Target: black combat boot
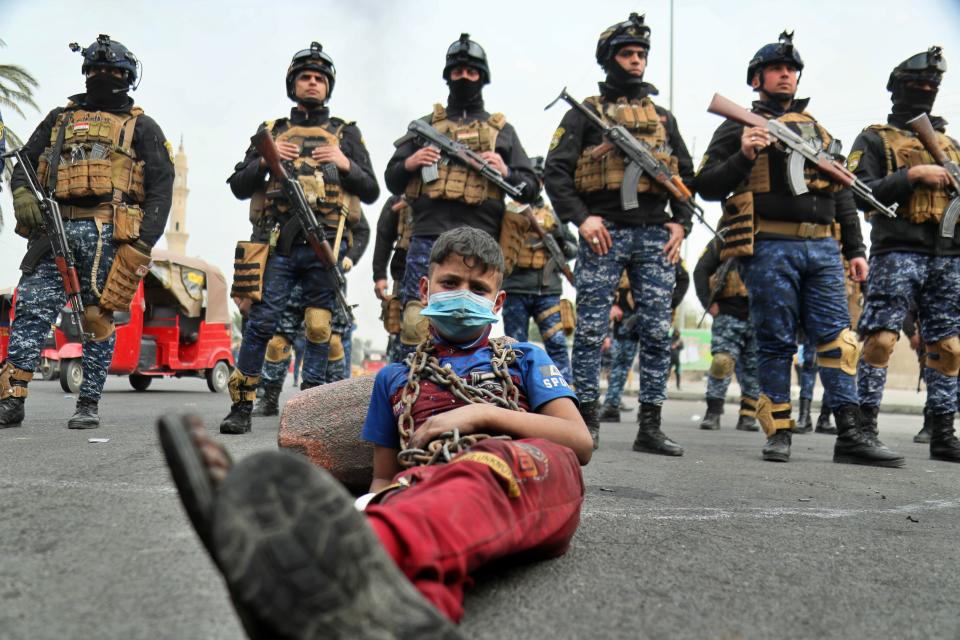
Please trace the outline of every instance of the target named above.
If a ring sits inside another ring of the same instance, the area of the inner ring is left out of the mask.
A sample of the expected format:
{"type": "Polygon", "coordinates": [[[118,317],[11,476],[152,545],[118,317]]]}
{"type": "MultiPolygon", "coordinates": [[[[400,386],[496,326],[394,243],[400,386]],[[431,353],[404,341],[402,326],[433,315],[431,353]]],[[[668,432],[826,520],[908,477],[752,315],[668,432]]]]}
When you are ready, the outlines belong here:
{"type": "Polygon", "coordinates": [[[831,423],[831,414],[829,409],[821,404],[821,412],[816,423],[815,432],[830,435],[837,435],[837,430],[831,423]]]}
{"type": "MultiPolygon", "coordinates": [[[[834,450],[833,461],[840,463],[859,464],[886,467],[902,467],[905,463],[904,458],[884,445],[869,425],[870,415],[876,416],[877,407],[864,407],[867,425],[862,422],[860,406],[853,404],[848,404],[835,409],[835,416],[838,434],[834,450]]],[[[872,425],[877,425],[874,418],[872,425]]]]}
{"type": "Polygon", "coordinates": [[[241,400],[232,404],[229,414],[224,418],[220,424],[220,434],[242,434],[250,432],[252,428],[252,420],[251,416],[254,402],[241,400]]]}
{"type": "Polygon", "coordinates": [[[740,414],[736,426],[736,430],[755,432],[760,430],[760,428],[755,417],[747,415],[740,414]]]}
{"type": "Polygon", "coordinates": [[[702,430],[720,430],[720,421],[724,406],[724,399],[711,398],[707,398],[707,410],[699,426],[702,430]]]}
{"type": "Polygon", "coordinates": [[[930,418],[928,412],[925,407],[923,414],[924,416],[922,429],[914,436],[913,441],[916,443],[924,443],[922,444],[930,443],[932,439],[932,432],[930,422],[930,418]]]}
{"type": "Polygon", "coordinates": [[[784,462],[789,462],[792,439],[791,429],[784,428],[776,430],[772,436],[769,436],[762,450],[762,456],[765,461],[784,462]]]}
{"type": "Polygon", "coordinates": [[[11,397],[0,400],[0,428],[7,428],[20,426],[25,416],[25,412],[24,407],[25,399],[21,397],[11,397]]]}
{"type": "Polygon", "coordinates": [[[313,382],[308,382],[305,380],[300,383],[300,390],[303,391],[319,386],[319,383],[313,382]]]}
{"type": "Polygon", "coordinates": [[[661,406],[648,403],[641,403],[638,417],[639,429],[632,447],[634,451],[652,453],[671,456],[682,456],[684,452],[683,448],[668,438],[661,430],[661,406]]]}
{"type": "Polygon", "coordinates": [[[98,400],[96,399],[79,397],[77,401],[75,412],[72,417],[68,420],[67,427],[70,429],[91,429],[99,427],[100,421],[98,414],[98,400]]]}
{"type": "Polygon", "coordinates": [[[861,405],[859,410],[861,431],[872,439],[877,438],[879,433],[878,426],[878,422],[879,406],[869,405],[861,405]]]}
{"type": "Polygon", "coordinates": [[[598,449],[599,445],[600,422],[599,417],[599,401],[595,400],[581,403],[579,409],[581,416],[587,427],[593,442],[593,450],[598,449]]]}
{"type": "Polygon", "coordinates": [[[960,462],[960,440],[955,436],[954,421],[954,413],[946,413],[942,414],[929,414],[929,423],[932,433],[930,444],[930,458],[954,462],[960,462]]]}
{"type": "Polygon", "coordinates": [[[807,398],[800,398],[798,418],[797,419],[795,425],[792,429],[793,433],[803,434],[811,432],[813,428],[811,416],[811,410],[812,400],[807,398]]]}
{"type": "Polygon", "coordinates": [[[281,385],[264,385],[264,391],[263,396],[256,401],[254,408],[252,412],[252,416],[262,417],[271,416],[277,416],[279,413],[279,398],[281,391],[281,385]]]}
{"type": "Polygon", "coordinates": [[[619,407],[606,404],[604,404],[598,418],[600,422],[609,422],[620,423],[620,411],[619,407]]]}

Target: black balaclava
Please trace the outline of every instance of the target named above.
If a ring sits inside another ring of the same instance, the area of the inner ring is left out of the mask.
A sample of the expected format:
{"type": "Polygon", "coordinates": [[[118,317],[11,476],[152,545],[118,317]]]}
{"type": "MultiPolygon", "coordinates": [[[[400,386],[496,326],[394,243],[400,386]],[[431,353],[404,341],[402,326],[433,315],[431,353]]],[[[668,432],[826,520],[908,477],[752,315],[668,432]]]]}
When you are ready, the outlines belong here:
{"type": "Polygon", "coordinates": [[[627,97],[628,99],[639,98],[650,93],[648,84],[643,80],[643,76],[635,76],[627,72],[616,60],[614,54],[604,68],[607,73],[605,82],[600,84],[602,90],[604,84],[614,93],[627,97]]]}
{"type": "Polygon", "coordinates": [[[909,119],[922,113],[930,114],[938,92],[938,86],[931,90],[921,89],[907,86],[907,80],[899,80],[894,84],[891,99],[893,103],[892,113],[909,119]]]}
{"type": "Polygon", "coordinates": [[[104,108],[120,108],[127,104],[128,100],[129,83],[126,78],[118,78],[109,73],[95,73],[86,78],[86,94],[88,105],[104,108]]]}
{"type": "Polygon", "coordinates": [[[447,80],[449,90],[448,105],[451,110],[462,111],[471,111],[482,110],[483,106],[483,102],[482,91],[484,83],[482,77],[479,80],[473,81],[463,78],[456,80],[447,80]]]}

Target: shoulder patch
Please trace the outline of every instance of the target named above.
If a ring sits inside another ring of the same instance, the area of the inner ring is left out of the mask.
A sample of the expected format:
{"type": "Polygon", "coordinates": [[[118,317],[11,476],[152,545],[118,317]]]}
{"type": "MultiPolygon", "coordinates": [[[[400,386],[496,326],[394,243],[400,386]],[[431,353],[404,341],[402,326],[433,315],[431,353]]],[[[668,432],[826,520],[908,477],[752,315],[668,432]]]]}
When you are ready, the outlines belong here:
{"type": "Polygon", "coordinates": [[[174,153],[172,143],[168,140],[164,140],[164,146],[167,151],[169,158],[172,164],[174,161],[174,153]]]}
{"type": "Polygon", "coordinates": [[[851,153],[847,161],[847,169],[852,172],[856,170],[859,164],[859,162],[863,154],[863,150],[856,150],[851,153]]]}
{"type": "Polygon", "coordinates": [[[551,140],[549,147],[549,151],[553,151],[559,144],[561,140],[565,133],[565,128],[561,126],[557,128],[551,140]]]}

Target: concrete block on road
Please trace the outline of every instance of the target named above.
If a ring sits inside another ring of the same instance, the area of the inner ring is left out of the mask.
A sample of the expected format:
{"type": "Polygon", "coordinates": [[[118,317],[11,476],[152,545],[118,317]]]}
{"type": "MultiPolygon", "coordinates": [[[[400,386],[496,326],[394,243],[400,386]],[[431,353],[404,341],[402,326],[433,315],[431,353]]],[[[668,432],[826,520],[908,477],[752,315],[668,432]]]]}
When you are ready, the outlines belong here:
{"type": "Polygon", "coordinates": [[[281,415],[278,442],[280,448],[304,454],[314,464],[328,471],[354,494],[359,495],[368,491],[372,478],[373,445],[360,439],[361,430],[366,416],[374,382],[374,376],[363,376],[319,386],[297,394],[285,404],[281,415]]]}

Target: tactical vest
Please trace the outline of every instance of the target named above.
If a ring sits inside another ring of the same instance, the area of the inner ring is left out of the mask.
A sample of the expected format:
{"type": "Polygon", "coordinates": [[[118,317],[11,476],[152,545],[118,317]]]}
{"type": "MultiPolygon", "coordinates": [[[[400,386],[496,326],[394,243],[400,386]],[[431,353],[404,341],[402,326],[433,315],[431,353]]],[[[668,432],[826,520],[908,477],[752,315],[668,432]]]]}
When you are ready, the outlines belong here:
{"type": "MultiPolygon", "coordinates": [[[[515,268],[525,268],[542,269],[549,261],[551,257],[539,236],[534,230],[526,232],[515,268]]],[[[555,218],[548,204],[533,210],[534,215],[545,233],[551,233],[556,226],[555,218]]]]}
{"type": "Polygon", "coordinates": [[[393,209],[397,214],[396,241],[395,250],[408,250],[412,235],[413,227],[413,212],[412,208],[406,200],[402,198],[397,203],[393,205],[393,209]]]}
{"type": "MultiPolygon", "coordinates": [[[[657,159],[667,164],[673,174],[677,174],[679,162],[667,140],[667,131],[651,99],[647,97],[629,102],[624,96],[612,103],[602,101],[598,95],[584,100],[588,105],[592,106],[605,122],[624,126],[634,137],[647,145],[657,159]]],[[[575,188],[579,193],[589,193],[604,190],[619,190],[623,181],[625,162],[620,150],[614,149],[598,157],[594,155],[592,147],[583,150],[578,159],[574,176],[575,188]]],[[[667,193],[660,185],[644,174],[638,180],[637,193],[667,193]]]]}
{"type": "MultiPolygon", "coordinates": [[[[337,227],[341,212],[347,213],[347,224],[355,224],[360,220],[361,208],[359,198],[343,189],[340,184],[327,182],[324,178],[319,163],[310,156],[314,148],[325,146],[339,146],[343,130],[349,123],[329,120],[321,126],[291,126],[274,136],[274,131],[278,124],[275,120],[265,123],[267,131],[273,136],[276,142],[287,142],[300,146],[301,156],[293,161],[293,174],[301,184],[307,200],[312,209],[327,226],[337,227]]],[[[257,225],[265,216],[280,217],[289,210],[289,205],[284,198],[273,198],[266,194],[281,192],[281,184],[272,175],[264,190],[251,197],[250,220],[257,225]]]]}
{"type": "Polygon", "coordinates": [[[44,187],[48,184],[51,158],[61,127],[66,127],[60,161],[57,167],[56,200],[70,200],[95,197],[105,204],[142,204],[145,198],[144,179],[144,162],[137,159],[132,147],[136,122],[143,109],[134,106],[129,113],[115,114],[103,111],[88,111],[70,103],[58,116],[51,132],[49,144],[39,159],[37,170],[39,180],[44,187]]]}
{"type": "MultiPolygon", "coordinates": [[[[768,193],[772,190],[771,170],[771,162],[779,162],[781,166],[772,170],[780,171],[786,181],[787,160],[785,154],[768,147],[761,150],[746,181],[735,193],[751,192],[755,194],[768,193]]],[[[786,125],[805,140],[826,151],[833,137],[808,113],[789,112],[775,119],[786,125]]],[[[825,177],[807,162],[804,168],[805,181],[811,192],[834,192],[842,189],[841,185],[825,177]]]]}
{"type": "MultiPolygon", "coordinates": [[[[731,269],[728,273],[724,287],[715,298],[715,301],[735,297],[747,297],[748,293],[747,289],[738,272],[736,269],[731,269]]],[[[717,274],[715,273],[710,276],[708,283],[711,291],[715,289],[717,274]]]]}
{"type": "MultiPolygon", "coordinates": [[[[876,132],[883,142],[887,166],[887,173],[891,174],[900,169],[926,164],[937,164],[930,153],[924,148],[922,143],[913,133],[899,129],[889,125],[874,125],[867,128],[876,132]]],[[[943,189],[935,189],[925,184],[916,183],[912,194],[905,206],[901,205],[897,210],[898,214],[913,223],[918,224],[932,220],[938,223],[951,199],[949,193],[943,189]]],[[[954,141],[943,133],[936,132],[938,142],[950,160],[960,163],[960,151],[954,141]]]]}
{"type": "MultiPolygon", "coordinates": [[[[409,182],[405,194],[410,201],[422,196],[434,199],[444,199],[464,202],[469,205],[477,205],[488,199],[502,200],[504,196],[502,190],[475,171],[457,162],[441,162],[438,168],[439,178],[428,184],[423,184],[419,171],[409,182]]],[[[505,116],[501,113],[492,114],[489,119],[463,123],[449,119],[443,105],[435,104],[430,124],[442,134],[453,140],[463,144],[476,153],[495,151],[497,136],[506,124],[505,116]]]]}

